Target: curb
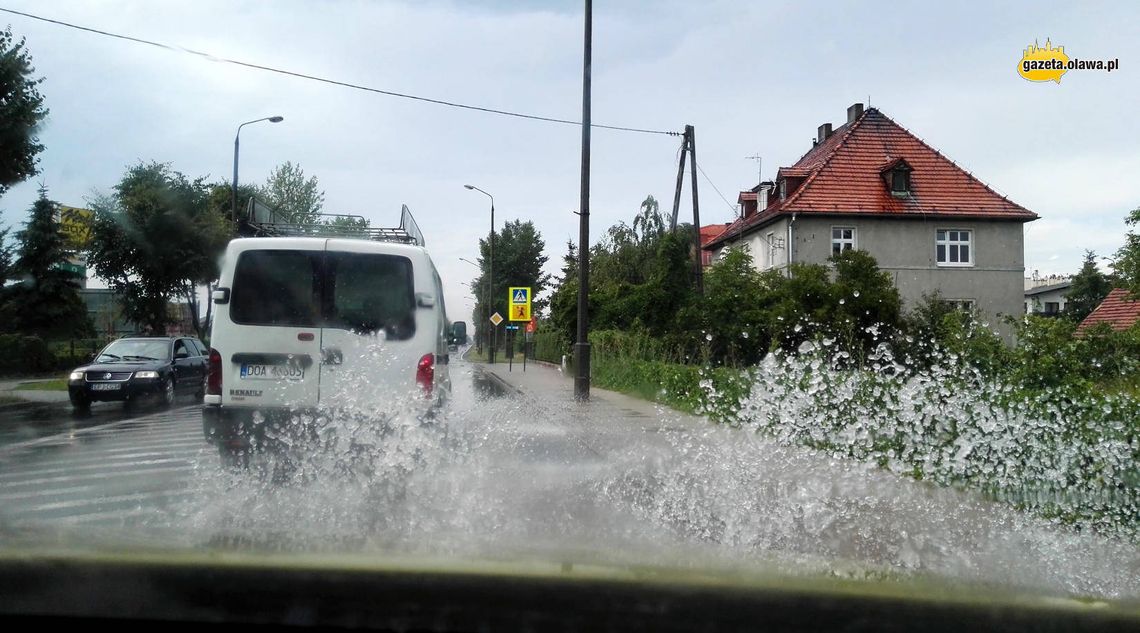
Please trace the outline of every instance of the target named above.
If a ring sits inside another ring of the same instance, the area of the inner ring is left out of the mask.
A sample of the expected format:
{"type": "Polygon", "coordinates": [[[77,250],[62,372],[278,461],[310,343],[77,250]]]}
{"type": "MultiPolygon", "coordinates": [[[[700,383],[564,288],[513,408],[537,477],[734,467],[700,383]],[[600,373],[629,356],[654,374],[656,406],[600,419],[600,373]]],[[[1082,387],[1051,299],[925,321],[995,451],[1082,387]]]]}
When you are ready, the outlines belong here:
{"type": "Polygon", "coordinates": [[[526,393],[521,389],[511,384],[491,370],[486,367],[477,365],[473,365],[476,371],[480,372],[480,374],[495,382],[506,392],[521,395],[526,395],[526,393]]]}

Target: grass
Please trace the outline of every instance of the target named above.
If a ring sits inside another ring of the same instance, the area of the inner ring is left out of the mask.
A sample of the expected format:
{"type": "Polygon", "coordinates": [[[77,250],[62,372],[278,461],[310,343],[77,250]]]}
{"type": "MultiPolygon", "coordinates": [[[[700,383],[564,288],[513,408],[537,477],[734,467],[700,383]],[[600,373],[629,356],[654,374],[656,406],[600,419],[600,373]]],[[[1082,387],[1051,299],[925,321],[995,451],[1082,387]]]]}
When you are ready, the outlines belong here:
{"type": "Polygon", "coordinates": [[[16,390],[55,391],[67,391],[68,385],[68,381],[65,377],[47,380],[22,382],[16,388],[16,390]]]}
{"type": "MultiPolygon", "coordinates": [[[[487,362],[488,358],[486,349],[481,355],[478,350],[473,348],[465,357],[470,361],[477,362],[487,362]]],[[[497,351],[495,357],[496,364],[501,363],[507,363],[510,358],[501,351],[497,351]]],[[[522,363],[523,359],[523,354],[520,352],[516,352],[514,356],[514,363],[522,363]]]]}
{"type": "Polygon", "coordinates": [[[0,405],[15,404],[25,402],[25,400],[21,398],[15,396],[0,394],[0,405]]]}

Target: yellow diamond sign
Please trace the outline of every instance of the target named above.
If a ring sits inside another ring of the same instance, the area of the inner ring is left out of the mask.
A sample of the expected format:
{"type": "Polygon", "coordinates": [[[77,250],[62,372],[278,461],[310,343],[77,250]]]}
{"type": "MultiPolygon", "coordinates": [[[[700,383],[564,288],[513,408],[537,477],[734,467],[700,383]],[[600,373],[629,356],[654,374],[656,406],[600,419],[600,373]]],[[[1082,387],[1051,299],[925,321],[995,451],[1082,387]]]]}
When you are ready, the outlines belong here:
{"type": "Polygon", "coordinates": [[[491,323],[495,326],[500,325],[504,320],[502,316],[496,311],[490,318],[491,323]]]}

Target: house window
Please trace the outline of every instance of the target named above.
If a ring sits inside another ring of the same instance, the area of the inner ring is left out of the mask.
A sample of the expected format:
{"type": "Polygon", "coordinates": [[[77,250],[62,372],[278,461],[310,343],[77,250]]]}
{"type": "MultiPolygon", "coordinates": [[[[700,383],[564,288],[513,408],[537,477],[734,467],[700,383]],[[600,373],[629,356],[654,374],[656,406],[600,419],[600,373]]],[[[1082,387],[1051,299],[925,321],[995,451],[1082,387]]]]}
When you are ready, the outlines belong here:
{"type": "Polygon", "coordinates": [[[775,265],[776,258],[775,255],[776,245],[774,232],[769,232],[766,237],[766,264],[765,268],[770,268],[775,265]]]}
{"type": "Polygon", "coordinates": [[[946,302],[954,309],[965,312],[973,312],[976,305],[974,299],[953,299],[946,302]]]}
{"type": "Polygon", "coordinates": [[[972,231],[957,229],[937,229],[936,234],[936,260],[939,266],[973,266],[972,240],[972,231]]]}
{"type": "Polygon", "coordinates": [[[904,196],[909,194],[910,189],[909,176],[909,171],[902,169],[896,169],[892,171],[891,186],[892,194],[899,196],[904,196]]]}
{"type": "Polygon", "coordinates": [[[856,248],[856,244],[855,239],[856,231],[854,227],[832,227],[831,250],[832,256],[837,255],[846,250],[852,250],[856,248]]]}
{"type": "Polygon", "coordinates": [[[1060,302],[1045,302],[1044,306],[1044,310],[1045,314],[1055,315],[1060,313],[1060,302]]]}

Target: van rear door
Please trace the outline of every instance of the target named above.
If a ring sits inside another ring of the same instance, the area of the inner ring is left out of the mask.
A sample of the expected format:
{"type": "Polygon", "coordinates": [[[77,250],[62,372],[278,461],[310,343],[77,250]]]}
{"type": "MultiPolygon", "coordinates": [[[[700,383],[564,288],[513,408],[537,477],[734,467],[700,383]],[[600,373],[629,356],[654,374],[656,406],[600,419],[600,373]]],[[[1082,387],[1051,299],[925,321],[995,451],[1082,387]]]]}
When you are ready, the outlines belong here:
{"type": "Polygon", "coordinates": [[[385,248],[373,242],[329,239],[326,245],[323,312],[325,320],[321,333],[322,362],[319,400],[321,405],[331,407],[354,406],[380,411],[390,411],[417,397],[422,399],[416,380],[417,362],[427,351],[417,342],[423,338],[416,307],[415,269],[412,260],[397,249],[385,248]]]}
{"type": "Polygon", "coordinates": [[[323,241],[274,238],[272,245],[265,243],[241,252],[236,262],[228,310],[228,319],[234,326],[228,334],[223,369],[223,404],[256,407],[309,407],[317,405],[320,380],[320,294],[324,263],[323,241]]]}

